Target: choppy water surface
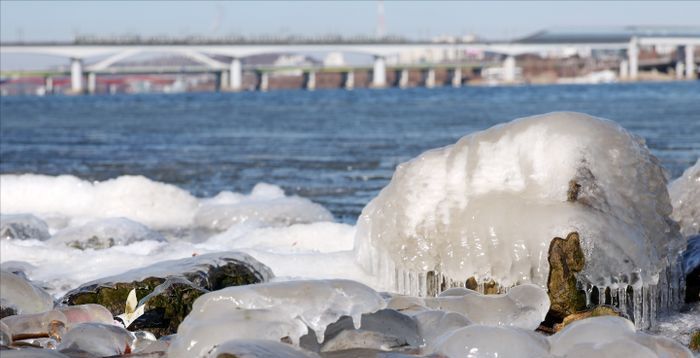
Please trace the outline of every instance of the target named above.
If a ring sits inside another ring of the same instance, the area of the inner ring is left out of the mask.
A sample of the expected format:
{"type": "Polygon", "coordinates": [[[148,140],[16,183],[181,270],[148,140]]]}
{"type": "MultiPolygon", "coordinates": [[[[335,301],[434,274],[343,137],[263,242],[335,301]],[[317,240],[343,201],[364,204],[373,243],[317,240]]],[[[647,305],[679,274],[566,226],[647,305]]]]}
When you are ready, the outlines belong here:
{"type": "Polygon", "coordinates": [[[612,119],[646,139],[647,144],[674,178],[700,156],[700,82],[581,86],[472,87],[439,89],[328,91],[279,91],[264,93],[59,97],[3,97],[0,109],[0,173],[73,174],[86,179],[102,180],[126,174],[140,174],[159,181],[176,184],[200,196],[210,196],[222,190],[248,192],[258,181],[280,185],[289,193],[307,197],[326,206],[341,220],[352,222],[366,203],[389,181],[396,165],[428,149],[453,143],[462,136],[518,117],[560,110],[578,111],[612,119]]]}

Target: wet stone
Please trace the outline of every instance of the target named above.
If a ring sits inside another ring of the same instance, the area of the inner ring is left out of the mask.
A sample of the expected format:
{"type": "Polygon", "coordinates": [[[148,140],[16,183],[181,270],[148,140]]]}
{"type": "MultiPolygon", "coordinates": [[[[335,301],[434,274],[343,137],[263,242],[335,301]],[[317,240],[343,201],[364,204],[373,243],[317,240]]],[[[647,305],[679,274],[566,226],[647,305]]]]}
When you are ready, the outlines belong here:
{"type": "Polygon", "coordinates": [[[686,294],[685,301],[688,303],[700,301],[700,235],[696,235],[688,238],[687,248],[683,255],[683,264],[686,277],[686,294]]]}
{"type": "Polygon", "coordinates": [[[578,311],[585,309],[586,305],[585,293],[577,290],[577,279],[576,274],[583,270],[585,261],[583,252],[580,245],[580,239],[578,233],[572,232],[564,239],[557,237],[550,242],[548,262],[549,261],[550,269],[547,283],[548,293],[551,303],[550,310],[548,316],[559,322],[568,316],[578,311]]]}

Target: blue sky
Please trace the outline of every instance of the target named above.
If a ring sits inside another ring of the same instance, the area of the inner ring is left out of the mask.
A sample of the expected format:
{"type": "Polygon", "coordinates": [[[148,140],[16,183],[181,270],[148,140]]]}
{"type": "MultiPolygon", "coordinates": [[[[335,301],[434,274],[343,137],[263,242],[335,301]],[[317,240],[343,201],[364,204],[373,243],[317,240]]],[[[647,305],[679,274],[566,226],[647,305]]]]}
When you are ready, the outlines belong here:
{"type": "MultiPolygon", "coordinates": [[[[136,34],[144,36],[163,35],[173,36],[200,35],[204,36],[297,34],[302,35],[340,34],[345,35],[373,35],[376,29],[378,1],[277,1],[233,2],[219,1],[26,1],[0,0],[0,41],[70,41],[77,35],[115,35],[136,34]]],[[[463,2],[443,1],[383,1],[386,33],[413,38],[429,38],[441,35],[461,35],[471,33],[490,39],[507,39],[521,37],[542,29],[553,27],[608,27],[634,25],[659,26],[699,26],[700,2],[646,1],[600,2],[546,1],[536,2],[516,1],[463,2]]],[[[48,66],[67,65],[66,59],[48,56],[30,55],[1,55],[0,66],[3,70],[44,68],[48,66]]]]}
{"type": "MultiPolygon", "coordinates": [[[[195,2],[173,1],[140,2],[132,1],[23,1],[1,0],[0,5],[0,37],[3,41],[28,40],[70,40],[77,34],[108,35],[128,34],[177,36],[181,35],[274,34],[290,33],[308,35],[332,33],[373,35],[376,27],[377,1],[315,2],[235,2],[207,1],[195,2]]],[[[445,34],[475,33],[491,38],[508,38],[521,36],[545,28],[555,26],[585,26],[589,27],[635,25],[699,25],[700,2],[657,2],[639,1],[617,2],[523,2],[422,2],[384,1],[386,33],[415,37],[430,37],[445,34]]]]}

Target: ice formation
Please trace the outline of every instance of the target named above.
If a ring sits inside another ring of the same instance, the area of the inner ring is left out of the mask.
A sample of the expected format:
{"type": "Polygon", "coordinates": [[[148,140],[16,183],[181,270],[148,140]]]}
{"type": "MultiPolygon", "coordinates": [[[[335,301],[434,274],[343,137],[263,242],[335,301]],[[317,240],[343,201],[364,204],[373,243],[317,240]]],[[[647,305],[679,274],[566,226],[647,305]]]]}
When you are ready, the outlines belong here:
{"type": "Polygon", "coordinates": [[[511,288],[506,294],[496,295],[483,295],[475,291],[465,290],[464,295],[450,295],[433,298],[425,298],[426,307],[464,314],[468,319],[476,324],[506,326],[511,326],[533,330],[537,328],[544,319],[550,307],[549,297],[543,289],[533,284],[524,284],[511,288]]]}
{"type": "Polygon", "coordinates": [[[355,247],[358,260],[368,271],[384,279],[385,284],[397,291],[421,295],[434,294],[442,284],[459,286],[472,276],[482,282],[492,279],[502,287],[529,282],[545,287],[549,270],[548,248],[552,239],[576,232],[580,235],[585,258],[585,269],[577,276],[582,287],[600,287],[600,293],[609,287],[613,295],[627,300],[626,287],[633,286],[636,292],[629,305],[634,304],[639,324],[647,326],[654,315],[658,303],[664,308],[680,298],[678,257],[685,244],[670,218],[671,208],[663,170],[641,140],[613,122],[576,113],[552,113],[524,118],[463,137],[456,144],[429,151],[410,161],[398,166],[391,182],[364,209],[359,219],[355,247]]]}
{"type": "Polygon", "coordinates": [[[685,236],[700,234],[700,158],[694,165],[686,170],[682,176],[669,184],[668,188],[673,208],[673,212],[671,216],[674,220],[678,221],[681,227],[681,233],[685,236]]]}
{"type": "Polygon", "coordinates": [[[45,240],[49,238],[50,236],[48,225],[42,220],[35,216],[30,214],[10,214],[8,215],[0,214],[0,239],[30,239],[45,240]]]}
{"type": "Polygon", "coordinates": [[[95,356],[102,357],[121,355],[126,354],[131,352],[136,338],[132,333],[119,326],[92,322],[90,323],[82,323],[77,325],[68,331],[57,348],[60,350],[72,349],[86,352],[95,356]]]}
{"type": "Polygon", "coordinates": [[[4,271],[0,271],[0,305],[4,308],[11,308],[19,314],[28,313],[38,313],[48,311],[54,307],[54,302],[52,297],[42,289],[29,282],[22,277],[10,272],[4,271]]]}
{"type": "Polygon", "coordinates": [[[362,284],[346,280],[315,280],[265,283],[254,285],[230,287],[205,294],[196,300],[190,313],[179,327],[177,336],[169,348],[168,355],[173,358],[184,357],[200,357],[217,345],[231,339],[263,339],[278,340],[287,337],[297,345],[301,336],[307,333],[307,327],[316,334],[319,342],[323,341],[326,327],[344,315],[350,316],[358,329],[361,322],[361,315],[382,309],[386,302],[372,289],[362,284]]]}
{"type": "Polygon", "coordinates": [[[297,348],[288,344],[273,341],[257,339],[249,339],[247,340],[231,340],[216,347],[208,356],[212,358],[225,358],[229,357],[248,358],[274,357],[279,358],[315,358],[319,357],[317,354],[297,348]]]}
{"type": "Polygon", "coordinates": [[[75,248],[82,249],[105,249],[116,245],[123,246],[136,242],[149,240],[159,242],[164,242],[165,238],[157,232],[151,230],[139,223],[125,218],[110,218],[92,221],[82,226],[64,229],[59,231],[50,239],[50,243],[65,245],[75,248]]]}
{"type": "Polygon", "coordinates": [[[506,358],[513,357],[534,358],[549,357],[549,347],[546,338],[534,332],[510,327],[471,325],[454,331],[441,338],[437,344],[436,352],[447,357],[489,358],[493,357],[506,358]]]}
{"type": "Polygon", "coordinates": [[[314,203],[307,199],[295,196],[288,197],[280,187],[259,182],[247,196],[230,192],[223,192],[212,198],[202,200],[202,205],[195,217],[195,225],[221,231],[225,230],[236,224],[251,221],[263,223],[267,226],[288,226],[294,224],[333,220],[332,214],[322,206],[314,203]]]}

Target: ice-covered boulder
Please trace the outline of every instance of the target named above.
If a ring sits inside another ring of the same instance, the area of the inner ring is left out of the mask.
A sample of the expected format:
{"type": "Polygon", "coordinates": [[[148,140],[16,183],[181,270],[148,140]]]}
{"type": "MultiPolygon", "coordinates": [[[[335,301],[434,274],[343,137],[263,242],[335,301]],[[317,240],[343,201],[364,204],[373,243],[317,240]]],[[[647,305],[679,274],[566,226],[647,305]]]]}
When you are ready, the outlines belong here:
{"type": "Polygon", "coordinates": [[[524,284],[511,288],[506,294],[496,295],[483,295],[475,291],[465,290],[463,295],[449,295],[425,299],[426,307],[464,314],[468,319],[476,324],[504,326],[511,326],[533,330],[537,328],[544,319],[549,309],[550,302],[546,292],[541,288],[532,284],[524,284]]]}
{"type": "Polygon", "coordinates": [[[118,326],[99,323],[80,323],[66,333],[57,349],[61,351],[83,352],[100,357],[113,356],[131,353],[135,339],[134,335],[123,328],[118,326]]]}
{"type": "Polygon", "coordinates": [[[511,358],[535,358],[552,357],[549,353],[549,345],[545,337],[534,332],[513,327],[471,325],[456,330],[445,335],[436,344],[435,352],[448,357],[463,357],[486,358],[496,357],[511,358]]]}
{"type": "Polygon", "coordinates": [[[18,239],[22,240],[27,239],[46,240],[50,238],[49,228],[46,222],[31,214],[0,214],[0,239],[18,239]]]}
{"type": "Polygon", "coordinates": [[[686,279],[686,302],[695,302],[700,301],[700,235],[695,235],[688,238],[686,251],[683,254],[683,266],[686,279]]]}
{"type": "Polygon", "coordinates": [[[266,226],[287,226],[295,224],[323,221],[333,221],[333,215],[321,205],[314,203],[307,199],[295,196],[286,196],[281,188],[270,184],[258,183],[248,196],[230,192],[222,192],[212,198],[201,200],[202,205],[195,217],[195,225],[219,231],[223,231],[234,225],[251,221],[262,223],[266,226]]]}
{"type": "Polygon", "coordinates": [[[359,328],[362,314],[374,312],[385,307],[385,302],[379,294],[367,286],[353,281],[343,280],[316,280],[312,281],[298,281],[276,282],[245,286],[231,287],[203,295],[195,301],[192,311],[178,328],[178,334],[168,350],[168,357],[202,357],[214,347],[231,339],[266,339],[278,341],[283,338],[288,338],[297,345],[301,336],[307,334],[307,325],[315,334],[321,343],[324,339],[324,333],[328,325],[336,321],[342,316],[350,316],[355,324],[355,328],[359,328]]]}
{"type": "Polygon", "coordinates": [[[0,308],[1,306],[0,318],[14,314],[38,313],[50,310],[54,307],[53,298],[45,291],[18,275],[2,270],[0,273],[0,308]]]}
{"type": "Polygon", "coordinates": [[[109,218],[92,221],[82,226],[67,228],[58,232],[51,238],[50,242],[56,244],[60,244],[83,250],[86,249],[104,249],[117,245],[122,246],[141,241],[148,240],[162,242],[166,241],[164,237],[160,234],[135,221],[124,218],[109,218]]]}
{"type": "Polygon", "coordinates": [[[686,170],[682,176],[670,183],[668,188],[673,208],[673,212],[671,216],[674,220],[678,221],[681,227],[681,233],[685,236],[700,234],[700,158],[694,165],[686,170]]]}
{"type": "Polygon", "coordinates": [[[216,358],[229,358],[233,357],[240,358],[319,358],[317,354],[286,344],[267,340],[253,339],[245,340],[231,340],[216,347],[207,357],[216,358]]]}
{"type": "Polygon", "coordinates": [[[564,112],[524,118],[463,137],[456,144],[426,152],[411,161],[399,165],[389,185],[365,207],[359,219],[355,247],[358,260],[367,270],[385,279],[386,286],[394,290],[424,295],[440,286],[433,281],[465,282],[471,276],[482,282],[492,279],[501,286],[507,287],[528,281],[545,288],[549,272],[548,249],[553,238],[578,233],[585,258],[585,266],[576,278],[583,285],[621,288],[660,284],[664,304],[677,302],[680,290],[675,283],[667,294],[668,285],[666,276],[670,270],[677,276],[677,259],[685,244],[670,216],[671,210],[664,171],[640,138],[628,132],[613,122],[581,114],[564,112]]]}

